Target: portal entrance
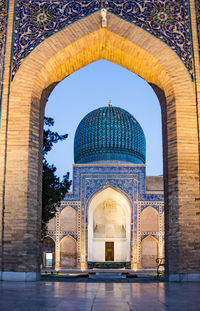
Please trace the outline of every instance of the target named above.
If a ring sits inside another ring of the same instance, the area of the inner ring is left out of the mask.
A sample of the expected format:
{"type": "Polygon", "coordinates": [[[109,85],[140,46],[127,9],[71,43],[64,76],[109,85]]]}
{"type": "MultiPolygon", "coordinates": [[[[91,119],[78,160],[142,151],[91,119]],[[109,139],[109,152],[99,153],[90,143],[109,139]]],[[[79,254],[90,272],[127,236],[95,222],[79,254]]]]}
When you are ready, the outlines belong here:
{"type": "MultiPolygon", "coordinates": [[[[68,18],[69,14],[63,14],[64,9],[52,2],[52,11],[62,10],[55,18],[45,7],[45,17],[48,23],[41,23],[32,13],[32,3],[21,1],[15,6],[16,1],[9,1],[8,30],[5,36],[6,44],[6,54],[4,63],[3,86],[1,106],[0,161],[1,242],[0,270],[3,279],[16,277],[16,272],[22,277],[36,278],[39,271],[39,236],[41,208],[42,130],[43,110],[49,94],[57,83],[76,70],[98,59],[103,58],[116,63],[138,74],[154,87],[159,97],[162,109],[163,125],[164,163],[166,210],[165,218],[166,228],[166,254],[167,272],[171,279],[200,279],[199,193],[199,101],[197,97],[199,84],[199,60],[194,1],[185,1],[178,5],[173,1],[170,16],[161,1],[150,6],[145,0],[137,13],[132,9],[132,20],[124,20],[130,16],[130,6],[125,6],[125,2],[116,3],[109,1],[112,5],[108,7],[109,21],[106,29],[102,26],[100,13],[95,6],[94,10],[83,1],[79,3],[84,5],[85,17],[81,19],[83,10],[69,4],[70,18],[66,22],[69,26],[59,29],[54,21],[56,17],[63,27],[63,21],[60,16],[68,18]],[[166,22],[158,18],[164,9],[166,13],[166,22]],[[184,32],[180,41],[177,29],[184,32]],[[31,22],[28,27],[23,27],[23,21],[31,22]],[[145,13],[149,13],[149,22],[146,23],[145,13]],[[18,8],[19,19],[15,12],[15,7],[18,8]],[[120,14],[124,12],[126,7],[128,11],[124,16],[120,14]],[[74,10],[81,14],[74,17],[74,10]],[[10,64],[15,64],[11,71],[10,64]],[[191,38],[189,32],[193,29],[191,38]],[[194,53],[190,50],[192,45],[194,53]],[[48,37],[43,36],[48,32],[48,37]]],[[[90,257],[94,256],[93,220],[91,221],[88,251],[90,257]]],[[[105,239],[103,245],[103,260],[105,260],[105,239]]],[[[130,257],[130,245],[125,254],[130,257]]],[[[127,234],[124,244],[128,246],[127,234]]],[[[117,247],[115,243],[115,259],[117,247]]],[[[131,231],[126,228],[126,234],[131,231]]],[[[138,187],[142,186],[138,180],[138,187]]],[[[121,255],[125,253],[123,248],[121,255]]]]}
{"type": "Polygon", "coordinates": [[[105,242],[105,261],[114,261],[114,242],[105,242]]]}
{"type": "Polygon", "coordinates": [[[108,187],[95,195],[90,202],[88,210],[88,263],[103,263],[113,261],[111,262],[121,263],[130,262],[131,255],[130,257],[131,249],[130,251],[131,223],[131,208],[128,199],[120,192],[110,187],[108,187]]]}

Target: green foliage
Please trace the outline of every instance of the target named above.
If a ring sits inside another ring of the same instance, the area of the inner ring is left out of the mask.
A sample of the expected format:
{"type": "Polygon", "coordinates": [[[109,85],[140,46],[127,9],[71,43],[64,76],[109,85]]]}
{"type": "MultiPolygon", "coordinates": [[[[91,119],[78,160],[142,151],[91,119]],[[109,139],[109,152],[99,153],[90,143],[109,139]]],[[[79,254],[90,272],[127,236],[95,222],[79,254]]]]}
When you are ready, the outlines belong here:
{"type": "MultiPolygon", "coordinates": [[[[67,134],[63,135],[60,135],[56,132],[54,132],[49,129],[44,129],[44,133],[43,156],[43,173],[42,177],[43,181],[42,196],[42,226],[41,235],[43,239],[46,235],[47,231],[47,225],[50,219],[55,218],[56,211],[56,207],[60,206],[61,202],[65,195],[68,191],[71,185],[71,180],[69,180],[69,173],[63,176],[63,180],[61,182],[59,177],[56,176],[56,168],[54,165],[50,165],[45,158],[46,154],[52,149],[54,143],[56,143],[59,141],[65,140],[68,136],[67,134]]],[[[54,120],[51,118],[44,118],[44,124],[49,127],[54,125],[54,120]]]]}

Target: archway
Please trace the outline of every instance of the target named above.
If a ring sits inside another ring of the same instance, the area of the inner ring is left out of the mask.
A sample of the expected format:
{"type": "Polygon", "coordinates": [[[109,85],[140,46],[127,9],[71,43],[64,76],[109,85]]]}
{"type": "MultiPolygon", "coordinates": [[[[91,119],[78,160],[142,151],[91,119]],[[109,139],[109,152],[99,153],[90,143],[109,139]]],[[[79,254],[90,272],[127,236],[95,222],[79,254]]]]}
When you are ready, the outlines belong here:
{"type": "Polygon", "coordinates": [[[75,240],[70,236],[67,236],[63,238],[60,243],[60,259],[61,257],[60,264],[60,268],[63,269],[68,268],[72,268],[76,267],[77,251],[77,244],[75,240]]]}
{"type": "Polygon", "coordinates": [[[56,84],[69,74],[95,60],[104,58],[131,70],[142,77],[153,86],[160,100],[163,119],[163,132],[166,215],[165,223],[166,237],[166,258],[168,274],[173,275],[184,273],[189,275],[199,271],[199,262],[200,252],[197,246],[199,242],[198,229],[199,221],[194,222],[197,206],[196,200],[199,196],[199,167],[198,134],[196,103],[194,85],[187,70],[179,58],[167,45],[144,30],[117,17],[110,14],[108,28],[103,30],[99,21],[99,11],[60,31],[37,46],[24,60],[10,85],[9,102],[9,110],[6,94],[3,98],[0,142],[1,146],[0,179],[4,228],[9,223],[17,234],[18,240],[10,242],[11,236],[5,229],[2,232],[2,271],[33,272],[37,274],[39,267],[38,259],[41,198],[41,159],[42,131],[44,106],[51,91],[56,84]],[[16,267],[12,260],[13,255],[20,257],[22,264],[16,267]],[[20,215],[16,215],[16,210],[20,210],[25,218],[23,229],[20,215]],[[28,258],[27,247],[33,250],[32,256],[28,258]],[[190,240],[192,231],[194,233],[192,246],[190,240]],[[188,209],[193,216],[188,217],[188,209]],[[27,240],[27,234],[32,238],[27,240]]]}
{"type": "Polygon", "coordinates": [[[158,242],[153,237],[149,236],[144,239],[143,240],[141,244],[142,253],[141,256],[141,260],[142,268],[153,269],[151,268],[155,269],[156,267],[156,260],[158,257],[158,242]]]}
{"type": "Polygon", "coordinates": [[[68,206],[62,210],[62,211],[60,215],[60,230],[63,231],[76,231],[77,229],[77,214],[75,210],[72,207],[68,206]]]}
{"type": "Polygon", "coordinates": [[[144,210],[141,215],[141,231],[159,231],[159,216],[156,210],[150,206],[145,209],[144,210]]]}
{"type": "Polygon", "coordinates": [[[123,263],[130,262],[131,252],[130,238],[131,230],[131,209],[130,204],[126,197],[121,193],[110,187],[108,187],[95,195],[91,200],[88,207],[88,232],[87,236],[88,242],[88,262],[98,262],[102,263],[102,268],[105,262],[110,262],[110,268],[113,262],[123,263]]]}
{"type": "Polygon", "coordinates": [[[43,239],[42,244],[42,267],[45,268],[54,268],[55,264],[55,243],[53,239],[51,237],[47,236],[43,239]]]}

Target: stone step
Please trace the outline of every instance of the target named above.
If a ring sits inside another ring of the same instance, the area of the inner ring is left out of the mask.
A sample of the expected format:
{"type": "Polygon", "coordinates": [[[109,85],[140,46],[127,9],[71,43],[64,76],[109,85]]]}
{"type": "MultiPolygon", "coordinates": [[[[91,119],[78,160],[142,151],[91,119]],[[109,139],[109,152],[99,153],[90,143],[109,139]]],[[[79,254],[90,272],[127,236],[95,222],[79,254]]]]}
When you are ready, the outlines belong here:
{"type": "Polygon", "coordinates": [[[95,273],[89,273],[89,276],[87,276],[91,279],[122,279],[126,278],[126,275],[121,273],[117,273],[101,272],[97,272],[95,273]]]}

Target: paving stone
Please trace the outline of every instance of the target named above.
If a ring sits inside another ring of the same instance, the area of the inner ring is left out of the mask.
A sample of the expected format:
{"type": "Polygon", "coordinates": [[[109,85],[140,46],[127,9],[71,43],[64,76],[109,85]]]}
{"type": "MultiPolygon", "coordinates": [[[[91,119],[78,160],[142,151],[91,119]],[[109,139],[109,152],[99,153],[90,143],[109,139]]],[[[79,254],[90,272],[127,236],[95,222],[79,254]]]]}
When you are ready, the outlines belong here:
{"type": "Polygon", "coordinates": [[[44,281],[30,283],[22,282],[6,282],[0,282],[0,310],[3,311],[62,311],[117,311],[180,311],[200,311],[200,283],[123,283],[96,283],[42,282],[44,281]]]}

